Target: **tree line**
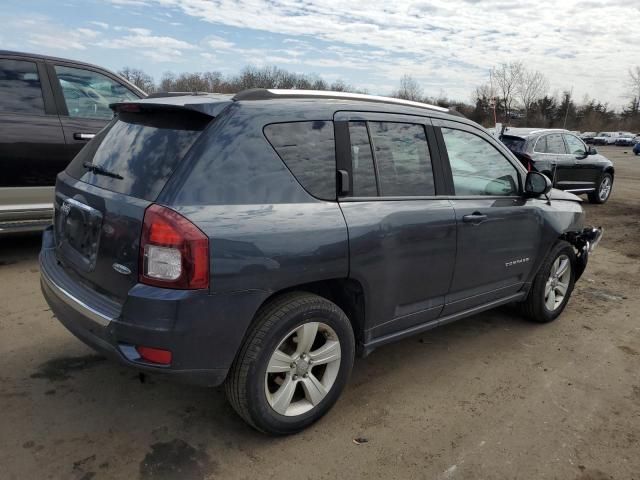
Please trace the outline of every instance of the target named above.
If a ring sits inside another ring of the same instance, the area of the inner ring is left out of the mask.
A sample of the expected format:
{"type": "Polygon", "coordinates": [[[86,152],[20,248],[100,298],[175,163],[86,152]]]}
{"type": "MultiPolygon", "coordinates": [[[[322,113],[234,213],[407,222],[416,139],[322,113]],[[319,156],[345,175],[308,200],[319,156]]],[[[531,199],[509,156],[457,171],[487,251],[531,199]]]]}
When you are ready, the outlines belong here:
{"type": "MultiPolygon", "coordinates": [[[[485,83],[475,88],[470,102],[452,100],[443,92],[436,96],[427,96],[417,80],[409,75],[401,76],[397,89],[389,94],[394,97],[433,104],[457,110],[468,118],[488,127],[497,122],[516,127],[565,128],[570,130],[591,131],[625,131],[640,132],[640,66],[630,69],[626,94],[630,102],[618,113],[606,103],[587,96],[580,101],[575,100],[572,90],[550,92],[550,84],[544,73],[526,68],[522,62],[511,62],[498,65],[492,68],[485,83]]],[[[260,68],[248,66],[236,75],[224,75],[219,71],[173,73],[169,72],[164,73],[157,84],[150,75],[139,69],[126,67],[117,73],[148,93],[162,91],[236,93],[249,88],[311,89],[364,93],[368,92],[339,80],[328,82],[319,76],[295,73],[273,66],[260,68]]]]}

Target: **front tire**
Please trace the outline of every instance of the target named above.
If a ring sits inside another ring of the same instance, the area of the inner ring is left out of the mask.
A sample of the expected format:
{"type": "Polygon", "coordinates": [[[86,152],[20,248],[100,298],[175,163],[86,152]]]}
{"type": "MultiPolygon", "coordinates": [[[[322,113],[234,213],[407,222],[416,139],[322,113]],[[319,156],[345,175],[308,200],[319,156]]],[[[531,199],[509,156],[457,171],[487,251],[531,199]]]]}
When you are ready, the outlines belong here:
{"type": "Polygon", "coordinates": [[[564,310],[573,290],[575,282],[575,272],[576,256],[572,246],[564,241],[559,241],[553,247],[537,273],[527,297],[522,306],[523,314],[534,322],[547,323],[556,319],[564,310]]]}
{"type": "Polygon", "coordinates": [[[261,308],[251,329],[231,369],[225,385],[228,400],[236,411],[247,423],[262,432],[277,435],[292,434],[304,429],[322,417],[335,403],[347,383],[354,362],[355,342],[352,327],[344,312],[335,304],[320,296],[302,292],[292,292],[280,297],[261,308]]]}
{"type": "Polygon", "coordinates": [[[595,204],[603,204],[607,201],[610,196],[613,186],[613,176],[609,173],[604,173],[600,178],[597,189],[593,192],[588,194],[589,202],[595,204]]]}

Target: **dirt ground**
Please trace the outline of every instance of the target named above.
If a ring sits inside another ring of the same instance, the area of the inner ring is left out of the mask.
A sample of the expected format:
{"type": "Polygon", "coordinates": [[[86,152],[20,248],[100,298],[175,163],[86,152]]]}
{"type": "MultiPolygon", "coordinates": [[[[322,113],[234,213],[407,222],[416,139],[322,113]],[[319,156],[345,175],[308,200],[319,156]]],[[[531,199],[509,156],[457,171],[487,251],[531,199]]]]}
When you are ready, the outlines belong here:
{"type": "Polygon", "coordinates": [[[141,383],[137,373],[101,358],[68,333],[53,317],[40,293],[37,262],[38,236],[0,239],[0,479],[263,479],[352,478],[381,479],[640,479],[640,157],[633,156],[629,149],[609,147],[600,149],[616,163],[617,173],[612,199],[604,206],[585,205],[589,222],[605,226],[605,236],[560,320],[545,326],[525,322],[510,308],[486,313],[377,350],[367,359],[357,360],[350,384],[334,409],[322,420],[300,435],[275,439],[254,432],[239,419],[225,401],[223,391],[174,384],[158,376],[141,383]]]}

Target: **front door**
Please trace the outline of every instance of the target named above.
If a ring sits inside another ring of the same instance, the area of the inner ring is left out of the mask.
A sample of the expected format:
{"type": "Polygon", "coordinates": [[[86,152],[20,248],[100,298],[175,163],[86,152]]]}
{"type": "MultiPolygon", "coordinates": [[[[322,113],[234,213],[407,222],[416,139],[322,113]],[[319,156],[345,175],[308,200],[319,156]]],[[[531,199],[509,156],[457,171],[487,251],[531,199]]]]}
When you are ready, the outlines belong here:
{"type": "Polygon", "coordinates": [[[23,211],[48,210],[52,208],[53,190],[57,173],[64,168],[70,159],[66,156],[64,136],[43,66],[26,58],[0,58],[0,172],[0,220],[8,220],[9,211],[18,212],[23,211]]]}
{"type": "Polygon", "coordinates": [[[593,155],[587,155],[588,150],[585,144],[577,136],[570,134],[563,134],[568,153],[567,155],[568,161],[573,163],[573,169],[567,173],[566,178],[573,184],[566,190],[572,190],[577,193],[596,188],[600,172],[593,155]]]}
{"type": "Polygon", "coordinates": [[[86,143],[112,119],[113,113],[109,106],[113,103],[139,99],[137,95],[116,80],[102,73],[86,68],[62,64],[48,64],[49,75],[52,79],[53,87],[61,114],[61,121],[70,158],[74,157],[86,143]]]}
{"type": "Polygon", "coordinates": [[[490,137],[474,127],[456,123],[437,120],[437,133],[451,172],[451,200],[455,213],[457,228],[457,257],[450,291],[447,297],[443,316],[459,312],[518,294],[535,263],[535,255],[538,250],[540,238],[540,218],[537,210],[520,195],[522,182],[516,159],[509,159],[507,152],[490,137]]]}
{"type": "Polygon", "coordinates": [[[365,328],[365,342],[437,320],[442,310],[452,276],[456,250],[456,225],[454,212],[448,199],[438,197],[440,177],[437,148],[430,121],[425,118],[401,115],[341,113],[336,116],[336,130],[344,129],[344,135],[337,134],[338,148],[343,140],[347,148],[337,150],[346,154],[351,181],[348,194],[339,199],[348,228],[350,249],[350,276],[359,281],[365,290],[367,324],[365,328]]]}

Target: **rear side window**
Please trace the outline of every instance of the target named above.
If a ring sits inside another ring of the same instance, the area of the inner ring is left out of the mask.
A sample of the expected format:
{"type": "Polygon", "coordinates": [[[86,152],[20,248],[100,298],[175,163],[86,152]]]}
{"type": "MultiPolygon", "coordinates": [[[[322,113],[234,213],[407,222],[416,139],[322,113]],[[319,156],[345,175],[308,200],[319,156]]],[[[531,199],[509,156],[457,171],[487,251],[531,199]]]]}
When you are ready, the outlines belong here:
{"type": "Polygon", "coordinates": [[[540,138],[538,140],[535,147],[535,152],[541,153],[558,154],[566,154],[565,145],[561,134],[551,134],[540,138]]]}
{"type": "Polygon", "coordinates": [[[326,200],[336,200],[336,165],[333,121],[309,121],[307,122],[298,122],[271,124],[264,127],[265,136],[292,173],[307,192],[318,198],[326,200]]]}
{"type": "Polygon", "coordinates": [[[39,76],[37,70],[37,65],[33,62],[4,59],[0,59],[0,113],[9,113],[32,114],[44,115],[44,104],[39,76]]]}
{"type": "Polygon", "coordinates": [[[102,74],[88,70],[56,65],[55,70],[60,83],[67,108],[70,117],[100,119],[108,120],[112,118],[113,112],[108,106],[112,103],[135,100],[139,99],[136,95],[119,83],[102,74]]]}
{"type": "Polygon", "coordinates": [[[424,126],[417,124],[386,122],[368,122],[377,168],[381,196],[426,196],[435,195],[434,179],[433,175],[430,155],[424,126]]]}
{"type": "Polygon", "coordinates": [[[501,136],[501,141],[513,152],[524,152],[525,139],[520,137],[508,136],[501,136]]]}
{"type": "Polygon", "coordinates": [[[148,200],[155,200],[178,164],[184,157],[212,118],[196,112],[156,110],[149,112],[129,113],[121,112],[115,119],[81,150],[66,170],[69,175],[82,181],[105,189],[148,200]],[[97,169],[105,171],[100,173],[97,169]]]}

